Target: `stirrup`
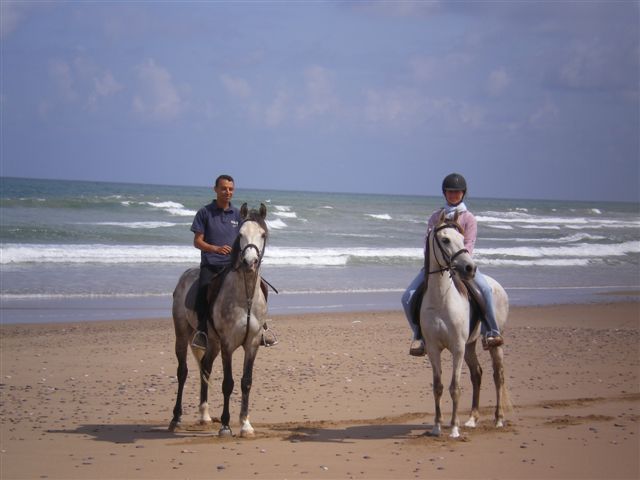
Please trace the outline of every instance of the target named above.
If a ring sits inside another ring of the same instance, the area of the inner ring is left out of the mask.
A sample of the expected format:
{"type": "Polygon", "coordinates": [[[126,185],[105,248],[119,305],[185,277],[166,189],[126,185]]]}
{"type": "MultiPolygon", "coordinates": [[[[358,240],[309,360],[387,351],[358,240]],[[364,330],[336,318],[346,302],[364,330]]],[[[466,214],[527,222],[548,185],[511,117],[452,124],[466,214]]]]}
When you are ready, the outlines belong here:
{"type": "Polygon", "coordinates": [[[191,346],[196,349],[206,351],[208,344],[208,340],[207,336],[205,332],[199,331],[197,331],[192,341],[191,346]]]}
{"type": "Polygon", "coordinates": [[[411,344],[409,353],[412,357],[413,356],[421,357],[426,355],[424,340],[422,339],[414,339],[411,344]]]}
{"type": "Polygon", "coordinates": [[[484,350],[488,350],[491,348],[497,347],[503,345],[504,343],[503,337],[499,334],[495,335],[488,335],[482,337],[482,345],[484,350]]]}
{"type": "Polygon", "coordinates": [[[277,345],[279,342],[276,333],[266,327],[262,333],[260,344],[261,346],[270,347],[277,345]]]}

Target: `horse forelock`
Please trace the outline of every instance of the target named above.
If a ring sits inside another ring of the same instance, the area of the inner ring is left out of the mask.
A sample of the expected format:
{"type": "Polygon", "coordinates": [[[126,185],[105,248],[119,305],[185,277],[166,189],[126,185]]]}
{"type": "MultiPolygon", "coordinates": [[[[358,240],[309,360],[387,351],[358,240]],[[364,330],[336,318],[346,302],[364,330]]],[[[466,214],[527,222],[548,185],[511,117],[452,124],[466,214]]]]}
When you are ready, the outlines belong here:
{"type": "Polygon", "coordinates": [[[268,227],[264,218],[260,215],[259,211],[253,209],[248,213],[247,217],[243,220],[243,224],[247,222],[255,222],[259,225],[266,235],[268,235],[268,227]]]}

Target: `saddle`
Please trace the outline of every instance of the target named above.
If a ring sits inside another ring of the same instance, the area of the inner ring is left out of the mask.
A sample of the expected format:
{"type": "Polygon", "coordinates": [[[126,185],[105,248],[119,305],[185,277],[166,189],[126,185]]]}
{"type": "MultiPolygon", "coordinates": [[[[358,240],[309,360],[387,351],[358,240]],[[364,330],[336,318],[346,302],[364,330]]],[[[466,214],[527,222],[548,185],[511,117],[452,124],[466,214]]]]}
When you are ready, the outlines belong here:
{"type": "MultiPolygon", "coordinates": [[[[483,322],[487,327],[486,316],[487,308],[482,294],[473,280],[463,280],[454,275],[453,280],[459,291],[466,292],[470,306],[470,327],[469,331],[473,332],[479,322],[483,322]]],[[[418,286],[410,300],[410,305],[411,321],[420,328],[420,312],[423,298],[428,286],[426,281],[418,286]]]]}

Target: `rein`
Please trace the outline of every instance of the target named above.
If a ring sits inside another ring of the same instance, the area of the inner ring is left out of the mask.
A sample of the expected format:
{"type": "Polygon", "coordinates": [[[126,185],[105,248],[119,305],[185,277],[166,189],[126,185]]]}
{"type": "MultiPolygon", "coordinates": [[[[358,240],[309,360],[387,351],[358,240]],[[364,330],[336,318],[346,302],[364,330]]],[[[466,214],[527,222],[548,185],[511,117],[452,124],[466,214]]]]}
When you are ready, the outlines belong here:
{"type": "MultiPolygon", "coordinates": [[[[256,269],[256,280],[251,291],[248,282],[246,271],[243,275],[244,279],[247,307],[246,330],[243,345],[247,340],[250,328],[250,321],[253,299],[253,295],[260,279],[259,271],[266,246],[266,240],[262,252],[257,245],[252,243],[245,246],[240,253],[241,258],[245,254],[247,250],[252,249],[256,250],[258,257],[258,263],[256,269]]],[[[238,271],[239,266],[233,270],[238,271]]]]}

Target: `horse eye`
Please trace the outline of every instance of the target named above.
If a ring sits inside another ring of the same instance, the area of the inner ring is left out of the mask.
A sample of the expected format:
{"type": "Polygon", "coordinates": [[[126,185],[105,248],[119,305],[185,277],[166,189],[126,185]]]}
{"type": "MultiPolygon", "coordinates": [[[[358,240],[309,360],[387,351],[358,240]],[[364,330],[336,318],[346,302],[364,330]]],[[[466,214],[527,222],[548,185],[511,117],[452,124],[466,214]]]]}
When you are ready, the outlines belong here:
{"type": "Polygon", "coordinates": [[[444,244],[448,244],[450,243],[450,239],[446,237],[444,238],[442,239],[444,240],[442,240],[444,244]]]}

